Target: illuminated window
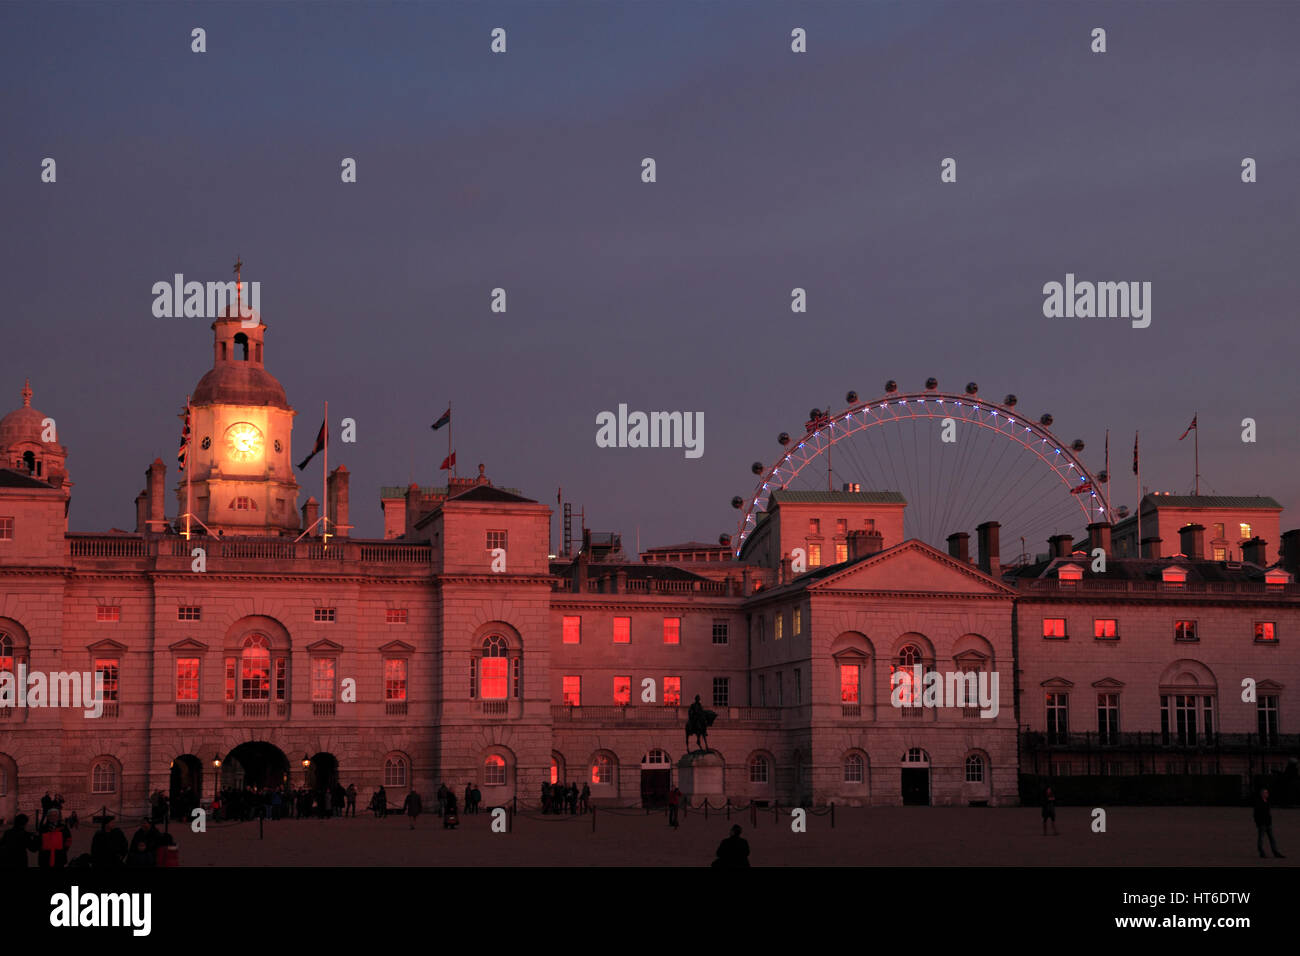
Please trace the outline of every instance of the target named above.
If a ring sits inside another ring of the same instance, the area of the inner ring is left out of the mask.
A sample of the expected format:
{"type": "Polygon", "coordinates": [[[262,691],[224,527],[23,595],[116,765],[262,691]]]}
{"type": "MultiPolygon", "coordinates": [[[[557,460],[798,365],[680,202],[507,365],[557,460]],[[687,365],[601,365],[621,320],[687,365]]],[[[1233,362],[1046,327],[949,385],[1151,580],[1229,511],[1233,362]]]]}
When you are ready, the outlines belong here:
{"type": "Polygon", "coordinates": [[[751,784],[767,784],[769,781],[769,761],[762,755],[755,755],[751,760],[749,764],[749,779],[751,784]]]}
{"type": "Polygon", "coordinates": [[[96,618],[97,622],[118,622],[120,619],[120,606],[98,605],[96,611],[96,618]]]}
{"type": "Polygon", "coordinates": [[[1196,621],[1181,620],[1175,622],[1175,640],[1182,642],[1194,642],[1198,641],[1196,621]]]}
{"type": "Polygon", "coordinates": [[[176,663],[176,701],[199,701],[199,666],[200,662],[198,658],[177,658],[176,663]]]}
{"type": "Polygon", "coordinates": [[[269,642],[266,636],[261,634],[252,634],[244,640],[240,658],[240,673],[239,698],[243,701],[253,701],[268,700],[270,696],[270,663],[269,642]]]}
{"type": "Polygon", "coordinates": [[[335,687],[336,663],[333,658],[316,657],[312,659],[312,667],[311,690],[313,701],[333,701],[335,697],[335,687]]]}
{"type": "Polygon", "coordinates": [[[792,613],[792,635],[797,636],[802,632],[802,617],[801,608],[795,607],[792,613]]]}
{"type": "Polygon", "coordinates": [[[507,698],[509,666],[506,641],[501,636],[493,635],[484,641],[482,650],[479,695],[484,700],[502,700],[507,698]]]}
{"type": "Polygon", "coordinates": [[[581,680],[580,676],[563,676],[562,681],[562,701],[564,705],[575,707],[581,706],[581,680]]]}
{"type": "Polygon", "coordinates": [[[613,643],[630,643],[630,617],[615,617],[613,623],[613,643]]]}
{"type": "Polygon", "coordinates": [[[819,567],[821,564],[821,548],[820,544],[810,544],[808,550],[808,563],[809,567],[819,567]]]}
{"type": "Polygon", "coordinates": [[[1240,539],[1248,540],[1252,537],[1251,524],[1243,522],[1239,524],[1240,534],[1240,539]]]}
{"type": "Polygon", "coordinates": [[[283,701],[287,699],[288,680],[287,679],[287,666],[288,660],[284,657],[277,657],[274,662],[275,699],[278,701],[283,701]]]}
{"type": "Polygon", "coordinates": [[[1275,628],[1275,622],[1255,622],[1254,628],[1255,632],[1255,641],[1271,643],[1277,640],[1275,628]]]}
{"type": "Polygon", "coordinates": [[[99,760],[92,766],[92,792],[96,794],[111,794],[117,792],[117,770],[113,762],[108,760],[99,760]]]}
{"type": "Polygon", "coordinates": [[[859,666],[854,664],[842,664],[840,670],[841,703],[855,704],[859,702],[859,666]]]}
{"type": "Polygon", "coordinates": [[[774,639],[779,640],[783,638],[784,611],[777,611],[774,616],[774,639]]]}
{"type": "Polygon", "coordinates": [[[178,606],[177,611],[177,621],[199,621],[201,618],[201,606],[178,606]]]}
{"type": "Polygon", "coordinates": [[[386,624],[404,624],[408,623],[408,609],[402,608],[388,608],[386,611],[386,624]]]}
{"type": "Polygon", "coordinates": [[[581,618],[578,616],[564,616],[562,626],[563,644],[580,644],[581,622],[581,618]]]}
{"type": "Polygon", "coordinates": [[[845,783],[856,784],[862,783],[864,779],[864,762],[861,754],[851,753],[845,757],[843,767],[843,779],[845,783]]]}
{"type": "Polygon", "coordinates": [[[726,645],[729,641],[729,622],[725,620],[714,620],[712,626],[712,643],[715,645],[726,645]]]}
{"type": "Polygon", "coordinates": [[[1117,619],[1094,619],[1094,637],[1098,639],[1117,639],[1117,619]]]}
{"type": "Polygon", "coordinates": [[[1227,553],[1226,548],[1220,547],[1213,547],[1213,560],[1218,561],[1227,561],[1227,553]]]}
{"type": "Polygon", "coordinates": [[[669,676],[664,678],[664,696],[663,701],[665,706],[680,706],[681,702],[681,680],[680,676],[669,676]]]}
{"type": "Polygon", "coordinates": [[[848,560],[848,547],[846,542],[837,542],[835,545],[835,563],[842,563],[848,560]]]}
{"type": "Polygon", "coordinates": [[[332,607],[318,607],[314,609],[314,621],[318,623],[332,623],[336,621],[336,608],[332,607]]]}
{"type": "Polygon", "coordinates": [[[243,511],[257,510],[252,498],[246,496],[238,496],[233,501],[231,506],[232,510],[243,511]]]}
{"type": "Polygon", "coordinates": [[[675,645],[680,643],[680,632],[681,622],[680,618],[664,618],[663,625],[663,643],[675,645]]]}
{"type": "Polygon", "coordinates": [[[1042,632],[1044,638],[1055,639],[1066,639],[1066,623],[1065,619],[1059,618],[1044,618],[1042,632]]]}
{"type": "Polygon", "coordinates": [[[507,532],[504,530],[490,530],[486,532],[486,550],[491,551],[495,549],[506,549],[507,545],[507,532]]]}
{"type": "Polygon", "coordinates": [[[14,644],[13,640],[6,632],[0,632],[0,673],[13,673],[15,669],[14,644]]]}
{"type": "Polygon", "coordinates": [[[487,757],[484,764],[484,785],[489,786],[504,786],[506,782],[506,764],[503,757],[494,754],[487,757]]]}
{"type": "Polygon", "coordinates": [[[982,783],[984,780],[984,762],[983,757],[977,754],[972,754],[967,757],[965,763],[965,778],[967,783],[982,783]]]}
{"type": "Polygon", "coordinates": [[[95,673],[102,676],[103,685],[102,689],[103,693],[102,701],[119,701],[119,659],[96,659],[94,663],[95,673]]]}
{"type": "Polygon", "coordinates": [[[619,706],[626,706],[630,704],[631,686],[631,680],[630,676],[615,676],[613,679],[614,699],[614,703],[619,706]]]}
{"type": "Polygon", "coordinates": [[[715,677],[712,682],[713,696],[713,702],[714,706],[729,706],[729,678],[725,677],[715,677]]]}
{"type": "Polygon", "coordinates": [[[14,518],[11,516],[0,516],[0,540],[12,540],[14,536],[14,518]]]}
{"type": "Polygon", "coordinates": [[[390,787],[403,788],[407,786],[408,768],[408,763],[405,757],[393,755],[386,758],[384,768],[384,787],[390,787]]]}
{"type": "Polygon", "coordinates": [[[591,782],[596,785],[613,783],[613,761],[608,755],[597,754],[591,768],[591,782]]]}
{"type": "Polygon", "coordinates": [[[407,660],[398,658],[385,660],[384,672],[385,696],[385,701],[405,701],[407,697],[407,660]]]}
{"type": "Polygon", "coordinates": [[[552,756],[550,767],[550,778],[549,782],[553,785],[558,783],[559,777],[558,761],[552,756]]]}
{"type": "Polygon", "coordinates": [[[225,672],[224,699],[229,702],[233,702],[236,698],[236,675],[237,659],[232,657],[225,658],[225,672]]]}

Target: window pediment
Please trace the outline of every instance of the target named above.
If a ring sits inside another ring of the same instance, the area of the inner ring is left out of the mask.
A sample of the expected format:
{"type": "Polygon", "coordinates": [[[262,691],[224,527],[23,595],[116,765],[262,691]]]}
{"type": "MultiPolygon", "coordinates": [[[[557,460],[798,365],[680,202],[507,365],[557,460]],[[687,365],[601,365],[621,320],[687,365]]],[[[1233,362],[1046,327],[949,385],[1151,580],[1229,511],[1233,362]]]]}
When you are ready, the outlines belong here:
{"type": "Polygon", "coordinates": [[[169,649],[173,652],[203,652],[208,650],[208,645],[191,638],[187,638],[169,645],[169,649]]]}

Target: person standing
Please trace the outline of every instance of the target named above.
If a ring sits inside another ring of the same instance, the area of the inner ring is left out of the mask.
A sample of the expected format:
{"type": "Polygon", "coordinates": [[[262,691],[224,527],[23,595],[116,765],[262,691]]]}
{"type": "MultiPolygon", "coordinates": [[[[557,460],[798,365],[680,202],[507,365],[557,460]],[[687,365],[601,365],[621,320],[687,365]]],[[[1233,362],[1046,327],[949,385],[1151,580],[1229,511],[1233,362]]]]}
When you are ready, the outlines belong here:
{"type": "Polygon", "coordinates": [[[356,809],[357,789],[354,782],[348,785],[346,799],[346,810],[349,817],[355,818],[356,814],[356,809]]]}
{"type": "Polygon", "coordinates": [[[28,815],[20,813],[16,815],[12,826],[0,839],[0,868],[25,868],[29,865],[28,852],[40,850],[41,842],[38,835],[27,831],[28,815]]]}
{"type": "Polygon", "coordinates": [[[668,796],[668,822],[671,827],[675,829],[679,827],[678,815],[682,794],[678,787],[674,784],[668,796]]]}
{"type": "Polygon", "coordinates": [[[52,807],[46,817],[46,823],[40,834],[40,854],[38,858],[39,868],[62,868],[67,866],[67,855],[71,842],[71,833],[61,819],[61,813],[52,807]]]}
{"type": "Polygon", "coordinates": [[[711,866],[724,868],[733,867],[749,867],[749,843],[741,837],[742,829],[739,825],[733,825],[730,832],[730,836],[721,842],[716,852],[716,857],[711,866]]]}
{"type": "Polygon", "coordinates": [[[1261,858],[1267,858],[1263,844],[1266,835],[1274,858],[1283,858],[1283,854],[1279,853],[1272,831],[1272,825],[1271,806],[1269,802],[1269,790],[1265,788],[1260,790],[1254,808],[1253,816],[1257,831],[1257,850],[1261,858]]]}
{"type": "Polygon", "coordinates": [[[581,807],[581,811],[584,815],[590,810],[590,788],[588,784],[584,782],[580,798],[581,807]]]}
{"type": "Polygon", "coordinates": [[[472,789],[471,794],[472,806],[470,810],[473,814],[478,814],[482,798],[481,790],[476,786],[472,789]]]}
{"type": "Polygon", "coordinates": [[[115,817],[107,814],[101,818],[101,829],[92,840],[90,853],[92,866],[96,868],[112,869],[122,867],[129,849],[127,840],[123,832],[115,827],[115,817]]]}
{"type": "Polygon", "coordinates": [[[1045,789],[1042,800],[1041,809],[1043,835],[1047,835],[1048,822],[1051,822],[1053,835],[1059,835],[1056,826],[1056,798],[1053,790],[1050,786],[1045,789]]]}
{"type": "Polygon", "coordinates": [[[410,818],[410,829],[415,829],[418,818],[422,811],[422,801],[418,793],[412,789],[406,798],[404,805],[404,811],[410,818]]]}

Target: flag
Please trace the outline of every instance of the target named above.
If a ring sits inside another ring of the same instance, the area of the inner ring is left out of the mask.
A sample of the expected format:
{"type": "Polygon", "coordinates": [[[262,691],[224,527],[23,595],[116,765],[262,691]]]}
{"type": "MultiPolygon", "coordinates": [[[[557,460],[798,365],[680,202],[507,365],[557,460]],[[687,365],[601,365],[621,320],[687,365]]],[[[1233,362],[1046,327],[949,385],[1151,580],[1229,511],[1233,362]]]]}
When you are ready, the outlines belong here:
{"type": "Polygon", "coordinates": [[[1191,423],[1180,438],[1179,441],[1183,440],[1193,430],[1197,428],[1197,416],[1195,414],[1191,423]]]}
{"type": "Polygon", "coordinates": [[[326,446],[326,427],[323,421],[316,439],[312,452],[297,466],[299,470],[303,470],[316,454],[324,450],[326,446]]]}
{"type": "Polygon", "coordinates": [[[437,430],[443,426],[450,423],[451,419],[451,411],[449,407],[446,412],[433,423],[431,427],[433,430],[437,430]]]}
{"type": "Polygon", "coordinates": [[[557,487],[557,505],[560,505],[562,502],[562,487],[557,487]]]}
{"type": "Polygon", "coordinates": [[[440,470],[449,470],[455,466],[455,452],[445,458],[440,466],[440,470]]]}
{"type": "Polygon", "coordinates": [[[1133,472],[1135,475],[1139,473],[1139,462],[1138,439],[1138,433],[1135,431],[1135,438],[1133,454],[1133,472]]]}
{"type": "Polygon", "coordinates": [[[177,458],[179,466],[179,470],[184,470],[186,464],[187,452],[191,439],[191,414],[190,407],[187,405],[185,412],[184,424],[179,448],[177,458]]]}
{"type": "Polygon", "coordinates": [[[1075,495],[1090,493],[1094,492],[1094,486],[1091,481],[1086,480],[1074,488],[1070,489],[1070,494],[1075,495]]]}

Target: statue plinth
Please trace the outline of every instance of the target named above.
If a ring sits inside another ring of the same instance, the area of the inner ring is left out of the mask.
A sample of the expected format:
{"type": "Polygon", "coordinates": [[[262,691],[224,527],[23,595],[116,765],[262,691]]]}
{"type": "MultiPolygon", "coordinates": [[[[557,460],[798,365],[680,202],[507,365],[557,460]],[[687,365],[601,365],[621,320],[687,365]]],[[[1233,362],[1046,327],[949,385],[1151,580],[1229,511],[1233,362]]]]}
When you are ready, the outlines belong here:
{"type": "Polygon", "coordinates": [[[678,763],[678,784],[685,797],[693,802],[708,799],[715,802],[725,799],[724,780],[724,765],[722,757],[714,751],[697,751],[686,754],[678,763]]]}

